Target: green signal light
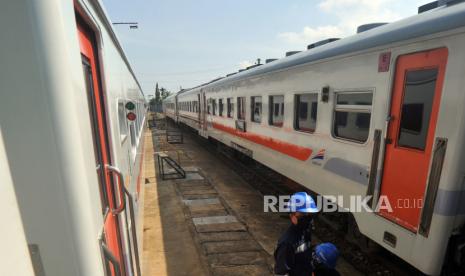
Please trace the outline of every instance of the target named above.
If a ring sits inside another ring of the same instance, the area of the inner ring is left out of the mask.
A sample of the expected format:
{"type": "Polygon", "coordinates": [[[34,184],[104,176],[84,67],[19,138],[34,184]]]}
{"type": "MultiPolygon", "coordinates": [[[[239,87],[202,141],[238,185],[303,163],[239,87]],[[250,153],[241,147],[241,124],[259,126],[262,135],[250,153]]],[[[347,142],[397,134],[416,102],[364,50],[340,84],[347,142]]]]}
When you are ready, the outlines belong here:
{"type": "Polygon", "coordinates": [[[132,102],[127,102],[125,106],[126,109],[130,110],[134,110],[135,108],[135,104],[132,102]]]}

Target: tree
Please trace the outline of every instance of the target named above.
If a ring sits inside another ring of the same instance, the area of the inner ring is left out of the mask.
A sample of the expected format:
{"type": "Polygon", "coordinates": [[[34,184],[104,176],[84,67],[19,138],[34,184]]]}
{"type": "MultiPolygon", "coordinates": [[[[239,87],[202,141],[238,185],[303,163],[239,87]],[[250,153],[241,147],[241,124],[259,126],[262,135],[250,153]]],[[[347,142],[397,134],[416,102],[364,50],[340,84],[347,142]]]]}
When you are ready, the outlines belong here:
{"type": "Polygon", "coordinates": [[[157,103],[161,102],[160,93],[159,86],[158,88],[158,83],[156,83],[155,94],[155,103],[157,103]]]}
{"type": "Polygon", "coordinates": [[[166,89],[162,87],[160,90],[161,92],[161,96],[162,100],[166,99],[167,97],[171,95],[171,92],[166,89]]]}

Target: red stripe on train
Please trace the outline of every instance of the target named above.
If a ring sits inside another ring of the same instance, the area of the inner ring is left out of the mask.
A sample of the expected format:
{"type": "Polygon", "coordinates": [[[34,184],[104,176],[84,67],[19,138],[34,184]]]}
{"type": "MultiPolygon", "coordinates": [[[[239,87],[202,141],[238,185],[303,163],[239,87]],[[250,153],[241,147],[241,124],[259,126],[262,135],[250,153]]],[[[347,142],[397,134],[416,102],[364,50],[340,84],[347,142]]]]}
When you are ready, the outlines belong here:
{"type": "Polygon", "coordinates": [[[250,141],[264,146],[302,161],[306,160],[310,157],[312,153],[312,149],[296,145],[269,137],[252,133],[239,131],[234,128],[222,125],[223,124],[213,123],[213,128],[223,131],[228,133],[245,139],[250,141]]]}

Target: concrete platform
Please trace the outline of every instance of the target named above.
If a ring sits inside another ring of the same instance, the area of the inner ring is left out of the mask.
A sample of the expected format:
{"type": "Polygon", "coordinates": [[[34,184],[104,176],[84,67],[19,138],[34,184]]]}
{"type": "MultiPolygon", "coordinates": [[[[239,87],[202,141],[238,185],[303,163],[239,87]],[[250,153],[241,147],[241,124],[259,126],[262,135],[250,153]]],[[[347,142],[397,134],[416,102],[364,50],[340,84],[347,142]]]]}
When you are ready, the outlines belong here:
{"type": "MultiPolygon", "coordinates": [[[[267,275],[273,275],[272,270],[274,263],[272,256],[279,237],[289,225],[289,220],[279,214],[263,212],[263,196],[226,166],[215,156],[192,141],[189,135],[184,135],[184,144],[168,144],[162,135],[152,137],[152,133],[146,131],[146,156],[145,163],[146,178],[148,182],[145,186],[143,264],[144,275],[267,275]],[[155,171],[155,165],[152,153],[155,151],[165,151],[184,168],[188,168],[187,179],[182,179],[161,181],[155,171]]],[[[342,259],[337,266],[342,275],[361,275],[342,259]]],[[[319,242],[316,238],[315,243],[319,242]]]]}

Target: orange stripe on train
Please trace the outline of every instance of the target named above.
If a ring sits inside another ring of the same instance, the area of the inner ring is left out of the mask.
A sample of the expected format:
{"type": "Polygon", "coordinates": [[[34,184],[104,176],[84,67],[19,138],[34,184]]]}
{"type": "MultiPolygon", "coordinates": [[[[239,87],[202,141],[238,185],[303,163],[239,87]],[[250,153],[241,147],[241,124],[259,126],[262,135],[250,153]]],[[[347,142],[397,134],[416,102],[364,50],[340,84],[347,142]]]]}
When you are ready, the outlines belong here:
{"type": "Polygon", "coordinates": [[[221,130],[228,133],[245,139],[250,141],[264,146],[297,159],[303,161],[307,160],[312,154],[312,149],[296,145],[269,137],[252,133],[244,132],[239,131],[234,128],[226,126],[216,123],[212,123],[213,128],[221,130]]]}

